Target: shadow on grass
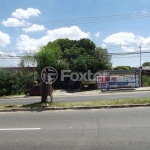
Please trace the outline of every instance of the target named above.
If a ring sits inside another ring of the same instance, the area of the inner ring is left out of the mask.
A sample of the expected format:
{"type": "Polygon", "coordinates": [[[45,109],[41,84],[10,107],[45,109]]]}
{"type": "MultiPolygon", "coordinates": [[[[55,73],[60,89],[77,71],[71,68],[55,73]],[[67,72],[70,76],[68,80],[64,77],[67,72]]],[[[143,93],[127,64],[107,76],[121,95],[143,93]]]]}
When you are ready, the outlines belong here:
{"type": "Polygon", "coordinates": [[[6,105],[8,106],[4,106],[7,108],[14,108],[14,105],[6,105]]]}
{"type": "Polygon", "coordinates": [[[40,111],[44,110],[48,107],[52,105],[52,103],[51,102],[47,103],[43,103],[39,102],[38,103],[34,103],[25,105],[22,105],[21,108],[29,109],[33,111],[33,110],[36,111],[40,112],[40,111]]]}

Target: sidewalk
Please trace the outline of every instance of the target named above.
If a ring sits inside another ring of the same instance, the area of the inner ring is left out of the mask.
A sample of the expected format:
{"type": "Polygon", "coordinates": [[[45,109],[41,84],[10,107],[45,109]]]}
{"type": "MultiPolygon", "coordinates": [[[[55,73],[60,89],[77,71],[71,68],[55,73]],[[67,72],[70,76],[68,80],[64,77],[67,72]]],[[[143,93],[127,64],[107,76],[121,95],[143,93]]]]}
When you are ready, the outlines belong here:
{"type": "Polygon", "coordinates": [[[140,87],[138,88],[133,88],[137,91],[150,91],[150,87],[140,87]]]}
{"type": "Polygon", "coordinates": [[[89,95],[102,94],[101,90],[97,89],[95,90],[73,90],[69,91],[63,90],[58,90],[54,91],[53,95],[56,96],[60,96],[58,95],[63,96],[71,96],[75,95],[73,96],[80,95],[89,95]]]}
{"type": "Polygon", "coordinates": [[[108,90],[110,91],[105,90],[107,91],[101,91],[100,89],[92,90],[85,90],[87,91],[83,90],[84,91],[80,90],[74,90],[70,91],[62,90],[57,90],[53,92],[54,96],[60,96],[58,95],[64,96],[68,96],[66,95],[70,96],[73,95],[71,96],[75,95],[73,96],[80,95],[94,95],[106,93],[114,93],[118,92],[116,93],[127,92],[131,92],[146,91],[150,91],[150,87],[142,87],[138,88],[127,88],[113,89],[108,90]]]}

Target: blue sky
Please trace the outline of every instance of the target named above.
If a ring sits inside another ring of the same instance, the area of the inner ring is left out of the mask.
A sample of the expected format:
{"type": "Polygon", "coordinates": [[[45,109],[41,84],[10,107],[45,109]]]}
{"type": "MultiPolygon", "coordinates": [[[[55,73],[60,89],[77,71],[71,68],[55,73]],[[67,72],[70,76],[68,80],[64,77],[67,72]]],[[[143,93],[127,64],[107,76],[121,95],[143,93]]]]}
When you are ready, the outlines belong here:
{"type": "MultiPolygon", "coordinates": [[[[49,41],[53,41],[58,38],[67,38],[71,39],[90,38],[98,47],[100,46],[108,49],[108,53],[125,53],[136,52],[140,51],[139,47],[141,44],[141,52],[149,52],[150,50],[150,0],[89,0],[27,0],[23,1],[17,0],[0,0],[0,67],[7,66],[17,66],[19,60],[10,59],[7,55],[15,56],[18,55],[23,55],[27,51],[37,51],[39,47],[44,45],[48,43],[49,41]]],[[[128,55],[113,55],[112,60],[113,66],[123,65],[127,65],[137,67],[140,65],[140,54],[128,55]]],[[[141,63],[149,61],[150,53],[142,53],[141,63]]]]}

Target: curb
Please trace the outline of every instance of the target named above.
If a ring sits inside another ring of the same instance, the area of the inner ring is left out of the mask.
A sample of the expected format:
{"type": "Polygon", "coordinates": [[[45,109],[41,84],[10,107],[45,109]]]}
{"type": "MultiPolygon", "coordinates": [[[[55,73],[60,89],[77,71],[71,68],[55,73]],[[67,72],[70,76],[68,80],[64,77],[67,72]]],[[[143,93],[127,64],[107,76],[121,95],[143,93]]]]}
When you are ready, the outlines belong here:
{"type": "Polygon", "coordinates": [[[127,108],[142,107],[150,107],[150,104],[126,104],[122,105],[111,105],[95,106],[82,106],[66,107],[56,107],[52,108],[42,107],[38,108],[24,109],[25,108],[21,109],[19,108],[17,109],[18,108],[14,109],[16,108],[12,109],[0,109],[0,112],[10,112],[25,111],[41,111],[56,110],[66,110],[70,109],[75,110],[92,109],[102,109],[117,108],[127,108]]]}

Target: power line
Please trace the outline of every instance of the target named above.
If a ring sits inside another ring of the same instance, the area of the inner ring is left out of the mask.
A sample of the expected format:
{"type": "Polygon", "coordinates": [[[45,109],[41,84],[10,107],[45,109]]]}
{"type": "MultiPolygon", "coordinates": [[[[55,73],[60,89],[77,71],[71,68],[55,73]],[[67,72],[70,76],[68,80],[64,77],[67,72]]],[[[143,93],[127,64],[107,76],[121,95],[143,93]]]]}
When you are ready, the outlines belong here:
{"type": "MultiPolygon", "coordinates": [[[[124,20],[135,19],[147,17],[150,17],[150,13],[143,14],[141,13],[136,13],[132,14],[128,14],[116,15],[107,16],[93,17],[85,18],[69,19],[59,20],[43,21],[35,21],[32,23],[42,24],[40,23],[49,24],[44,27],[57,26],[67,25],[78,24],[86,24],[95,23],[104,22],[117,21],[124,20]]],[[[11,25],[14,27],[8,27],[5,29],[19,28],[15,26],[20,25],[15,23],[11,25]]],[[[0,25],[0,26],[4,26],[2,25],[0,25]]]]}
{"type": "MultiPolygon", "coordinates": [[[[134,46],[126,44],[122,44],[121,46],[123,47],[121,49],[120,45],[108,46],[106,47],[107,51],[109,51],[122,50],[124,46],[125,47],[127,48],[125,49],[134,48],[134,49],[137,48],[138,50],[139,46],[137,45],[132,45],[134,46]]],[[[0,50],[0,52],[5,52],[3,53],[8,52],[19,52],[19,50],[17,49],[13,49],[15,50],[0,50]]],[[[142,49],[150,49],[150,45],[146,44],[142,44],[140,45],[144,48],[142,49]]],[[[27,52],[28,51],[33,52],[31,51],[38,52],[34,49],[29,50],[23,49],[25,50],[22,49],[21,51],[27,52]]],[[[102,48],[104,47],[99,46],[102,48]]],[[[98,46],[97,48],[99,48],[98,46]]]]}
{"type": "MultiPolygon", "coordinates": [[[[117,50],[115,49],[121,50],[121,48],[116,46],[112,46],[110,47],[109,45],[107,48],[106,46],[107,51],[109,49],[114,49],[117,50]]],[[[2,52],[13,52],[18,51],[18,52],[20,51],[16,49],[14,50],[0,50],[2,52]]],[[[27,50],[23,49],[25,50],[22,49],[21,51],[26,51],[24,52],[31,51],[35,51],[36,53],[36,50],[27,50]]],[[[128,46],[128,48],[133,48],[130,46],[128,46]]],[[[146,47],[149,48],[150,48],[150,46],[146,47]]],[[[137,48],[139,47],[137,46],[136,46],[137,48]]],[[[99,48],[98,46],[97,48],[99,48]]],[[[103,48],[102,46],[101,48],[103,48]]],[[[105,49],[105,48],[104,48],[104,49],[105,49]]]]}
{"type": "MultiPolygon", "coordinates": [[[[126,56],[131,55],[139,55],[141,53],[135,53],[123,54],[120,53],[120,54],[115,53],[117,54],[113,53],[114,54],[110,53],[112,54],[108,53],[110,54],[107,54],[103,55],[105,54],[100,54],[100,57],[104,57],[102,56],[106,57],[111,56],[112,57],[116,56],[125,56],[119,58],[126,58],[124,57],[126,56]]],[[[23,56],[16,56],[18,57],[14,56],[16,57],[13,56],[9,57],[8,55],[7,57],[3,56],[5,57],[0,57],[0,60],[3,60],[1,59],[6,60],[4,59],[8,60],[6,59],[13,60],[21,60],[23,56]]],[[[79,58],[87,59],[85,58],[90,59],[94,59],[96,58],[92,58],[83,56],[79,56],[79,58]]],[[[132,56],[132,58],[136,57],[136,56],[132,56]]],[[[145,52],[149,54],[150,52],[145,52]]],[[[137,56],[137,58],[138,57],[140,56],[137,56]]],[[[142,54],[144,54],[143,52],[142,54]]],[[[119,57],[117,57],[118,59],[119,57]]]]}

